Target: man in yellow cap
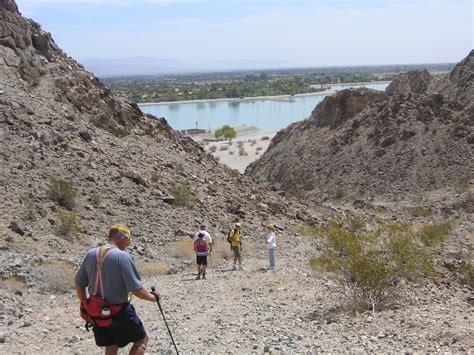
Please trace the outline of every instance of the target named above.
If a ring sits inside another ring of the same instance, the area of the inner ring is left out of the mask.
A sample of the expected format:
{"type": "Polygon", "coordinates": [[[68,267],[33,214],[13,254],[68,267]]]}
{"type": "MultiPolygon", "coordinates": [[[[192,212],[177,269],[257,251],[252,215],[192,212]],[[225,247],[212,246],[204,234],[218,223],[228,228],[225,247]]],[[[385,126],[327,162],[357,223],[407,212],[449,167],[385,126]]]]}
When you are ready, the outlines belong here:
{"type": "Polygon", "coordinates": [[[81,315],[93,330],[96,344],[101,347],[105,347],[105,354],[110,355],[118,353],[118,349],[124,347],[129,343],[133,343],[129,354],[144,354],[149,339],[143,325],[131,303],[131,294],[144,300],[155,302],[159,296],[158,292],[150,293],[144,287],[132,258],[125,250],[131,243],[131,231],[123,225],[113,225],[109,232],[107,244],[90,250],[86,255],[75,277],[76,291],[81,304],[81,315]],[[111,321],[108,325],[102,318],[92,317],[87,318],[95,304],[100,304],[100,317],[110,315],[111,321]],[[85,319],[82,311],[86,313],[85,319]]]}
{"type": "Polygon", "coordinates": [[[228,238],[231,243],[231,247],[234,255],[234,262],[233,269],[236,270],[238,269],[243,270],[242,265],[241,259],[242,243],[240,231],[241,224],[237,222],[237,223],[234,224],[234,228],[230,231],[228,238]]]}

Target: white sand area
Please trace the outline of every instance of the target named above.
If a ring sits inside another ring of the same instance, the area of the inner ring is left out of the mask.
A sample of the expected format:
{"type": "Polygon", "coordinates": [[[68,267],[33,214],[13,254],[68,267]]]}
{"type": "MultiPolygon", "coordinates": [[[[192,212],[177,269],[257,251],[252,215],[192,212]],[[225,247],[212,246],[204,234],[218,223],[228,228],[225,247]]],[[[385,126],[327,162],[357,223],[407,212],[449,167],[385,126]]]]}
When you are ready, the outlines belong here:
{"type": "Polygon", "coordinates": [[[254,126],[241,126],[234,127],[237,133],[237,137],[230,142],[222,140],[218,141],[208,141],[214,139],[213,133],[205,135],[201,135],[193,137],[196,141],[205,143],[205,150],[213,154],[221,163],[239,171],[240,173],[244,173],[247,166],[252,162],[256,160],[265,152],[269,145],[272,138],[275,136],[276,132],[266,133],[254,126]]]}

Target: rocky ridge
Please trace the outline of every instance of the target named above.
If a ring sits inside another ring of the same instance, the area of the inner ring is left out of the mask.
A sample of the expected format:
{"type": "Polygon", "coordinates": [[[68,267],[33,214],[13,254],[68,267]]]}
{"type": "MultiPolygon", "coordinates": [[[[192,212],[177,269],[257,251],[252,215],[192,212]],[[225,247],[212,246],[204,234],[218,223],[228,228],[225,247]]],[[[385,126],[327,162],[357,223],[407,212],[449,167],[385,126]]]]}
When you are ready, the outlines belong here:
{"type": "Polygon", "coordinates": [[[289,191],[297,189],[304,191],[305,195],[316,201],[343,198],[349,196],[353,199],[382,196],[392,198],[398,195],[405,195],[461,185],[472,179],[474,171],[474,126],[473,91],[474,50],[445,77],[434,77],[425,70],[401,74],[387,88],[385,93],[366,89],[345,90],[327,98],[315,108],[310,118],[294,124],[279,132],[264,155],[246,169],[246,175],[257,177],[281,189],[289,191]]]}

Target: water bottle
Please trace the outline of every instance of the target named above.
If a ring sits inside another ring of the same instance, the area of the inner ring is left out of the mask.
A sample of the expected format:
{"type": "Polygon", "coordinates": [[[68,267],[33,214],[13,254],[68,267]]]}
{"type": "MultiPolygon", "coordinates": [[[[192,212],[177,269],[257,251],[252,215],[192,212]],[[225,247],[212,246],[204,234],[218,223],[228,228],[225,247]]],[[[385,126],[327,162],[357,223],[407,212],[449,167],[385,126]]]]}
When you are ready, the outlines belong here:
{"type": "Polygon", "coordinates": [[[110,306],[104,305],[106,306],[102,306],[101,311],[101,316],[105,317],[110,316],[111,312],[110,308],[108,307],[110,306]]]}

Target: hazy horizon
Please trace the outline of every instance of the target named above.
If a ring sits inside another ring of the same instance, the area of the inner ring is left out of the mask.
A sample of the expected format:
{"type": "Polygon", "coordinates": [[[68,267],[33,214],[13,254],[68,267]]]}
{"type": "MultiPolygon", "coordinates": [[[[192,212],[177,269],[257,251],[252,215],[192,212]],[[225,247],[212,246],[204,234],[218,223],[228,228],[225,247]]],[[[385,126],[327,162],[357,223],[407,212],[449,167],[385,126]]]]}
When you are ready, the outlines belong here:
{"type": "Polygon", "coordinates": [[[308,68],[327,67],[451,63],[460,61],[473,47],[473,6],[470,0],[362,1],[334,0],[311,1],[307,0],[284,1],[280,0],[229,0],[225,3],[214,0],[17,0],[20,12],[40,23],[45,30],[52,33],[54,39],[66,53],[81,62],[93,60],[116,61],[134,58],[149,58],[165,61],[170,65],[186,66],[186,71],[291,68],[308,68]]]}

